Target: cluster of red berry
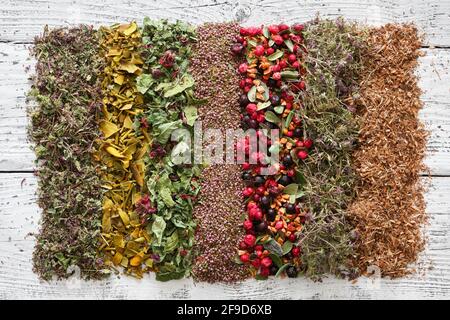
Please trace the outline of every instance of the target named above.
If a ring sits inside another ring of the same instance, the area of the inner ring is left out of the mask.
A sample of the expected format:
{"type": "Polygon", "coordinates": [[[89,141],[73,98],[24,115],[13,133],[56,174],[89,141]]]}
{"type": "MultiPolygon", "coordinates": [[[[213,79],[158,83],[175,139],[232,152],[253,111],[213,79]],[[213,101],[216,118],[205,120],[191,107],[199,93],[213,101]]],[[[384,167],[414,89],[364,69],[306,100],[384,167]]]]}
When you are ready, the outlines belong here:
{"type": "Polygon", "coordinates": [[[302,35],[303,25],[297,24],[291,27],[283,24],[264,27],[241,28],[240,33],[231,49],[234,55],[245,55],[246,62],[239,65],[238,70],[243,76],[239,86],[244,90],[240,98],[242,128],[247,129],[257,129],[256,134],[259,140],[263,140],[269,148],[269,152],[279,152],[279,161],[268,160],[268,155],[251,149],[248,136],[239,141],[235,147],[250,160],[242,165],[244,171],[242,177],[246,184],[243,195],[246,199],[247,218],[243,224],[246,234],[239,246],[239,258],[241,262],[252,266],[252,272],[256,277],[265,278],[285,272],[290,277],[296,277],[301,265],[301,249],[298,243],[306,213],[299,203],[302,176],[299,167],[301,161],[306,161],[309,149],[313,146],[312,140],[306,138],[299,112],[301,105],[301,92],[305,90],[306,85],[302,78],[305,72],[302,62],[305,52],[302,35]],[[280,130],[281,136],[275,141],[267,135],[271,128],[280,130]],[[268,169],[269,175],[261,175],[263,168],[268,169]]]}

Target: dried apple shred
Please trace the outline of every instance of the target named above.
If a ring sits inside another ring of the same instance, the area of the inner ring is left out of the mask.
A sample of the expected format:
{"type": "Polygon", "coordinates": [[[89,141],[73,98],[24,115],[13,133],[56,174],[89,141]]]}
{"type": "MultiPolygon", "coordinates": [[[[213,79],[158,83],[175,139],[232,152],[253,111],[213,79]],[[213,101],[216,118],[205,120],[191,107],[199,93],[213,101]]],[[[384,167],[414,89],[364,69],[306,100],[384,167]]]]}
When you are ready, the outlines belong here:
{"type": "Polygon", "coordinates": [[[140,55],[141,35],[135,22],[129,24],[113,26],[109,28],[102,28],[101,53],[106,61],[106,66],[103,72],[102,90],[103,94],[102,116],[99,120],[99,126],[103,136],[99,143],[100,147],[96,157],[103,164],[102,179],[106,192],[103,199],[102,242],[100,249],[104,256],[105,265],[112,268],[122,266],[126,273],[139,277],[152,266],[152,261],[149,251],[150,236],[135,209],[136,204],[143,196],[145,189],[144,181],[145,167],[143,158],[147,151],[148,145],[148,136],[143,132],[138,136],[132,126],[136,116],[143,112],[143,97],[136,88],[136,77],[142,73],[143,61],[140,55]]]}

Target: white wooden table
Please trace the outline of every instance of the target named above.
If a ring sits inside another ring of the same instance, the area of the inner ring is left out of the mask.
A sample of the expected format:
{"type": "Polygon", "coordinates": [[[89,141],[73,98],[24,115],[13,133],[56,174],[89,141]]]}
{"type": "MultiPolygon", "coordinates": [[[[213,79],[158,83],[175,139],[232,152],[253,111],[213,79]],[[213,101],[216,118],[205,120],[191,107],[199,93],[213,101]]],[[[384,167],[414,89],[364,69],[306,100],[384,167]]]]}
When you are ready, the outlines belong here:
{"type": "Polygon", "coordinates": [[[61,298],[74,299],[84,298],[101,299],[172,299],[176,298],[199,299],[217,298],[232,299],[314,299],[411,298],[439,299],[450,298],[450,57],[450,0],[280,0],[255,0],[241,1],[225,0],[167,1],[57,0],[0,0],[0,299],[57,299],[61,298]],[[34,37],[40,33],[44,25],[57,26],[84,23],[97,25],[129,21],[136,18],[139,23],[145,15],[155,18],[181,19],[196,24],[208,21],[223,21],[238,20],[247,25],[276,22],[301,22],[313,18],[319,10],[323,17],[335,17],[341,15],[349,19],[376,25],[392,22],[414,21],[427,38],[424,48],[426,56],[420,59],[420,85],[424,89],[423,100],[426,106],[420,115],[431,131],[426,162],[430,166],[433,178],[426,196],[430,224],[427,229],[429,244],[423,256],[425,263],[431,262],[431,269],[425,273],[399,280],[374,281],[362,278],[355,284],[331,277],[318,284],[305,279],[290,279],[261,281],[251,280],[234,286],[195,284],[189,279],[164,283],[156,282],[151,275],[140,281],[124,276],[103,281],[88,282],[84,281],[41,282],[32,271],[31,257],[35,239],[27,235],[37,230],[40,212],[35,202],[36,181],[32,173],[34,156],[26,139],[25,93],[30,86],[23,68],[33,62],[28,60],[28,48],[34,37]]]}

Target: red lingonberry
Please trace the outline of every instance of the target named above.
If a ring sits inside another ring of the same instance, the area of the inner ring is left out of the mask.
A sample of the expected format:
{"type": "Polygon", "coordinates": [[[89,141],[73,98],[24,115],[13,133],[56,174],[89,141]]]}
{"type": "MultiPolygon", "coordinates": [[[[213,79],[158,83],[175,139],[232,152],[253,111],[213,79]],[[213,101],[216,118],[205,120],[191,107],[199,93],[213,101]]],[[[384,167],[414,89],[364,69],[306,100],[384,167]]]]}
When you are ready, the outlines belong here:
{"type": "Polygon", "coordinates": [[[292,63],[292,67],[297,69],[298,67],[299,69],[300,65],[299,61],[296,61],[292,63]]]}
{"type": "Polygon", "coordinates": [[[278,26],[279,25],[271,25],[269,26],[268,27],[268,31],[272,34],[278,34],[278,33],[280,30],[278,26]]]}
{"type": "Polygon", "coordinates": [[[250,27],[247,29],[250,36],[255,36],[260,35],[262,30],[261,29],[260,27],[250,27]]]}
{"type": "Polygon", "coordinates": [[[242,90],[244,88],[246,84],[244,79],[241,79],[239,85],[239,86],[242,90]]]}
{"type": "Polygon", "coordinates": [[[261,259],[261,265],[266,268],[269,268],[272,264],[272,259],[268,257],[263,257],[265,258],[261,259]]]}
{"type": "Polygon", "coordinates": [[[250,91],[251,87],[252,86],[245,86],[244,91],[246,93],[248,93],[250,91]]]}
{"type": "Polygon", "coordinates": [[[254,235],[248,234],[244,236],[244,241],[247,246],[252,247],[254,246],[256,239],[256,237],[254,235]]]}
{"type": "Polygon", "coordinates": [[[253,79],[251,78],[246,78],[245,81],[246,84],[249,85],[253,85],[253,79]]]}
{"type": "MultiPolygon", "coordinates": [[[[301,42],[302,38],[298,35],[293,34],[290,36],[291,40],[295,43],[297,43],[301,42]]],[[[294,52],[296,52],[295,50],[294,52]]]]}
{"type": "Polygon", "coordinates": [[[266,50],[266,54],[269,55],[273,54],[274,53],[274,49],[273,48],[269,48],[266,50]]]}
{"type": "Polygon", "coordinates": [[[246,109],[247,113],[251,114],[255,113],[257,109],[257,105],[253,103],[249,103],[246,107],[246,109]]]}
{"type": "Polygon", "coordinates": [[[263,123],[265,120],[265,115],[263,114],[258,114],[256,119],[259,123],[263,123]]]}
{"type": "Polygon", "coordinates": [[[248,29],[243,27],[241,27],[240,30],[240,35],[243,36],[248,36],[249,34],[248,29]]]}
{"type": "Polygon", "coordinates": [[[257,194],[255,194],[254,193],[253,198],[255,201],[260,201],[261,196],[257,194]]]}
{"type": "Polygon", "coordinates": [[[241,54],[244,48],[242,44],[240,43],[234,43],[231,47],[231,51],[233,55],[237,55],[241,54]]]}
{"type": "Polygon", "coordinates": [[[257,211],[259,211],[259,207],[258,206],[254,206],[256,207],[253,207],[248,210],[249,212],[249,216],[252,220],[257,211]]]}
{"type": "Polygon", "coordinates": [[[240,260],[244,263],[248,263],[250,260],[250,255],[247,253],[242,253],[244,254],[240,255],[240,260]]]}
{"type": "Polygon", "coordinates": [[[298,158],[302,159],[303,160],[307,158],[308,156],[308,155],[307,151],[301,150],[297,153],[298,158]]]}
{"type": "Polygon", "coordinates": [[[288,58],[289,62],[292,63],[296,62],[297,60],[297,58],[295,54],[290,54],[288,58]]]}
{"type": "Polygon", "coordinates": [[[253,227],[253,223],[249,220],[245,220],[243,224],[245,230],[251,230],[253,227]]]}
{"type": "Polygon", "coordinates": [[[242,169],[245,170],[249,170],[251,167],[251,165],[247,162],[246,162],[242,164],[242,169]]]}
{"type": "Polygon", "coordinates": [[[296,141],[296,146],[299,147],[303,147],[304,145],[302,141],[296,141]]]}
{"type": "Polygon", "coordinates": [[[244,38],[241,36],[236,36],[235,38],[236,42],[238,42],[242,44],[244,42],[244,38]]]}
{"type": "Polygon", "coordinates": [[[275,72],[274,74],[273,72],[272,78],[275,80],[280,80],[281,78],[281,73],[279,72],[275,72]]]}
{"type": "Polygon", "coordinates": [[[276,65],[271,66],[271,71],[273,72],[277,72],[281,71],[281,69],[279,65],[278,64],[276,65]]]}
{"type": "Polygon", "coordinates": [[[307,139],[303,141],[303,145],[307,148],[308,148],[308,149],[312,147],[313,143],[314,142],[310,139],[307,139]]]}
{"type": "Polygon", "coordinates": [[[261,210],[259,210],[255,212],[253,216],[253,220],[256,221],[261,221],[263,218],[263,214],[261,210]]]}
{"type": "Polygon", "coordinates": [[[289,28],[290,27],[286,24],[281,24],[279,25],[278,26],[280,31],[288,30],[289,28]]]}
{"type": "Polygon", "coordinates": [[[264,249],[262,245],[256,245],[255,247],[255,251],[261,251],[262,253],[263,249],[264,249]]]}
{"type": "Polygon", "coordinates": [[[279,63],[280,68],[283,69],[287,67],[287,63],[286,60],[281,60],[279,63]]]}
{"type": "Polygon", "coordinates": [[[270,187],[277,187],[278,185],[278,183],[273,179],[267,179],[266,182],[267,186],[270,187]]]}
{"type": "Polygon", "coordinates": [[[280,45],[284,43],[284,40],[282,36],[278,35],[274,35],[273,34],[272,39],[275,43],[275,44],[280,45]]]}
{"type": "Polygon", "coordinates": [[[304,25],[300,24],[295,24],[293,27],[294,31],[298,33],[302,32],[303,28],[304,30],[304,25]]]}
{"type": "Polygon", "coordinates": [[[299,88],[302,90],[305,90],[306,86],[306,85],[305,81],[301,81],[299,84],[299,88]]]}
{"type": "Polygon", "coordinates": [[[279,230],[283,228],[283,222],[280,220],[276,222],[275,227],[278,231],[279,230]]]}
{"type": "Polygon", "coordinates": [[[289,237],[289,241],[293,242],[297,239],[296,238],[295,234],[292,233],[289,237]]]}
{"type": "Polygon", "coordinates": [[[261,260],[259,258],[257,258],[255,259],[250,263],[256,268],[259,268],[261,264],[261,260]]]}
{"type": "Polygon", "coordinates": [[[264,46],[260,45],[257,45],[255,48],[254,52],[256,56],[261,56],[263,55],[265,51],[264,46]]]}
{"type": "Polygon", "coordinates": [[[248,247],[243,240],[241,241],[240,241],[239,245],[239,249],[242,250],[246,250],[248,247]]]}
{"type": "Polygon", "coordinates": [[[292,169],[291,169],[287,171],[287,175],[290,177],[293,177],[295,175],[295,171],[292,169]]]}
{"type": "Polygon", "coordinates": [[[247,72],[248,67],[247,63],[243,63],[239,65],[238,69],[241,74],[242,72],[242,74],[247,72]]]}
{"type": "Polygon", "coordinates": [[[264,193],[266,189],[264,186],[259,186],[258,188],[257,186],[256,193],[260,195],[264,195],[264,193]]]}
{"type": "Polygon", "coordinates": [[[268,277],[270,274],[270,269],[265,267],[262,267],[260,270],[260,275],[264,277],[268,277]]]}
{"type": "Polygon", "coordinates": [[[252,201],[250,201],[247,205],[247,210],[249,210],[253,208],[257,208],[258,207],[256,203],[252,201]]]}
{"type": "Polygon", "coordinates": [[[293,137],[293,131],[288,131],[286,134],[286,136],[291,137],[293,137]]]}
{"type": "Polygon", "coordinates": [[[244,189],[243,194],[246,198],[247,197],[251,196],[254,192],[253,188],[249,187],[248,187],[244,189]]]}
{"type": "Polygon", "coordinates": [[[292,254],[294,257],[298,257],[299,256],[301,251],[299,247],[294,247],[292,250],[292,254]]]}

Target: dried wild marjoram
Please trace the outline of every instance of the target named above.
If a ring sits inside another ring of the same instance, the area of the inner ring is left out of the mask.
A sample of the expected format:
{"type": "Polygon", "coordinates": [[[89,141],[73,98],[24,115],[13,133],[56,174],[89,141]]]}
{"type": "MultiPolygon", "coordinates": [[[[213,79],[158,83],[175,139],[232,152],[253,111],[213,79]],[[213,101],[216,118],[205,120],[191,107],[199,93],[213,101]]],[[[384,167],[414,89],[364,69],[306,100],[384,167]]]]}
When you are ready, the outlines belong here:
{"type": "Polygon", "coordinates": [[[33,256],[34,270],[43,279],[50,280],[53,276],[64,278],[69,276],[79,268],[83,278],[100,278],[103,274],[97,250],[99,243],[99,228],[101,216],[101,199],[103,193],[98,173],[98,164],[93,161],[92,154],[96,148],[94,141],[99,135],[96,119],[101,104],[100,87],[98,76],[102,68],[102,60],[98,55],[99,40],[97,31],[86,25],[75,28],[61,28],[50,31],[46,29],[43,35],[35,39],[32,54],[36,59],[36,73],[33,78],[33,86],[29,96],[36,102],[29,109],[30,125],[28,129],[28,136],[33,143],[37,160],[35,172],[38,180],[38,203],[42,210],[41,226],[33,256]]]}
{"type": "Polygon", "coordinates": [[[136,115],[143,113],[143,96],[136,88],[136,77],[142,73],[143,60],[140,55],[141,43],[141,35],[135,22],[123,25],[115,25],[109,28],[101,28],[102,37],[101,42],[101,56],[105,58],[106,65],[102,72],[102,113],[99,119],[99,126],[103,136],[98,140],[99,150],[96,156],[97,160],[102,163],[102,186],[106,191],[103,200],[103,213],[101,229],[101,236],[102,242],[100,249],[103,255],[105,266],[110,267],[122,266],[128,274],[141,278],[143,273],[152,266],[152,260],[149,251],[150,236],[145,228],[145,224],[135,207],[143,200],[145,165],[143,159],[148,149],[148,134],[136,134],[133,125],[136,115]]]}
{"type": "Polygon", "coordinates": [[[379,267],[382,276],[399,277],[409,274],[415,269],[410,264],[417,261],[420,252],[424,249],[425,240],[421,230],[427,220],[422,186],[419,175],[424,168],[422,162],[426,149],[427,134],[417,115],[422,106],[417,79],[414,73],[420,54],[421,40],[418,35],[416,27],[408,24],[402,25],[388,24],[382,27],[369,29],[368,46],[362,57],[364,68],[361,79],[360,114],[363,120],[359,137],[359,146],[353,157],[353,166],[360,180],[356,187],[356,198],[349,211],[349,215],[355,227],[356,243],[356,256],[353,262],[359,273],[365,274],[369,267],[379,267]]]}

